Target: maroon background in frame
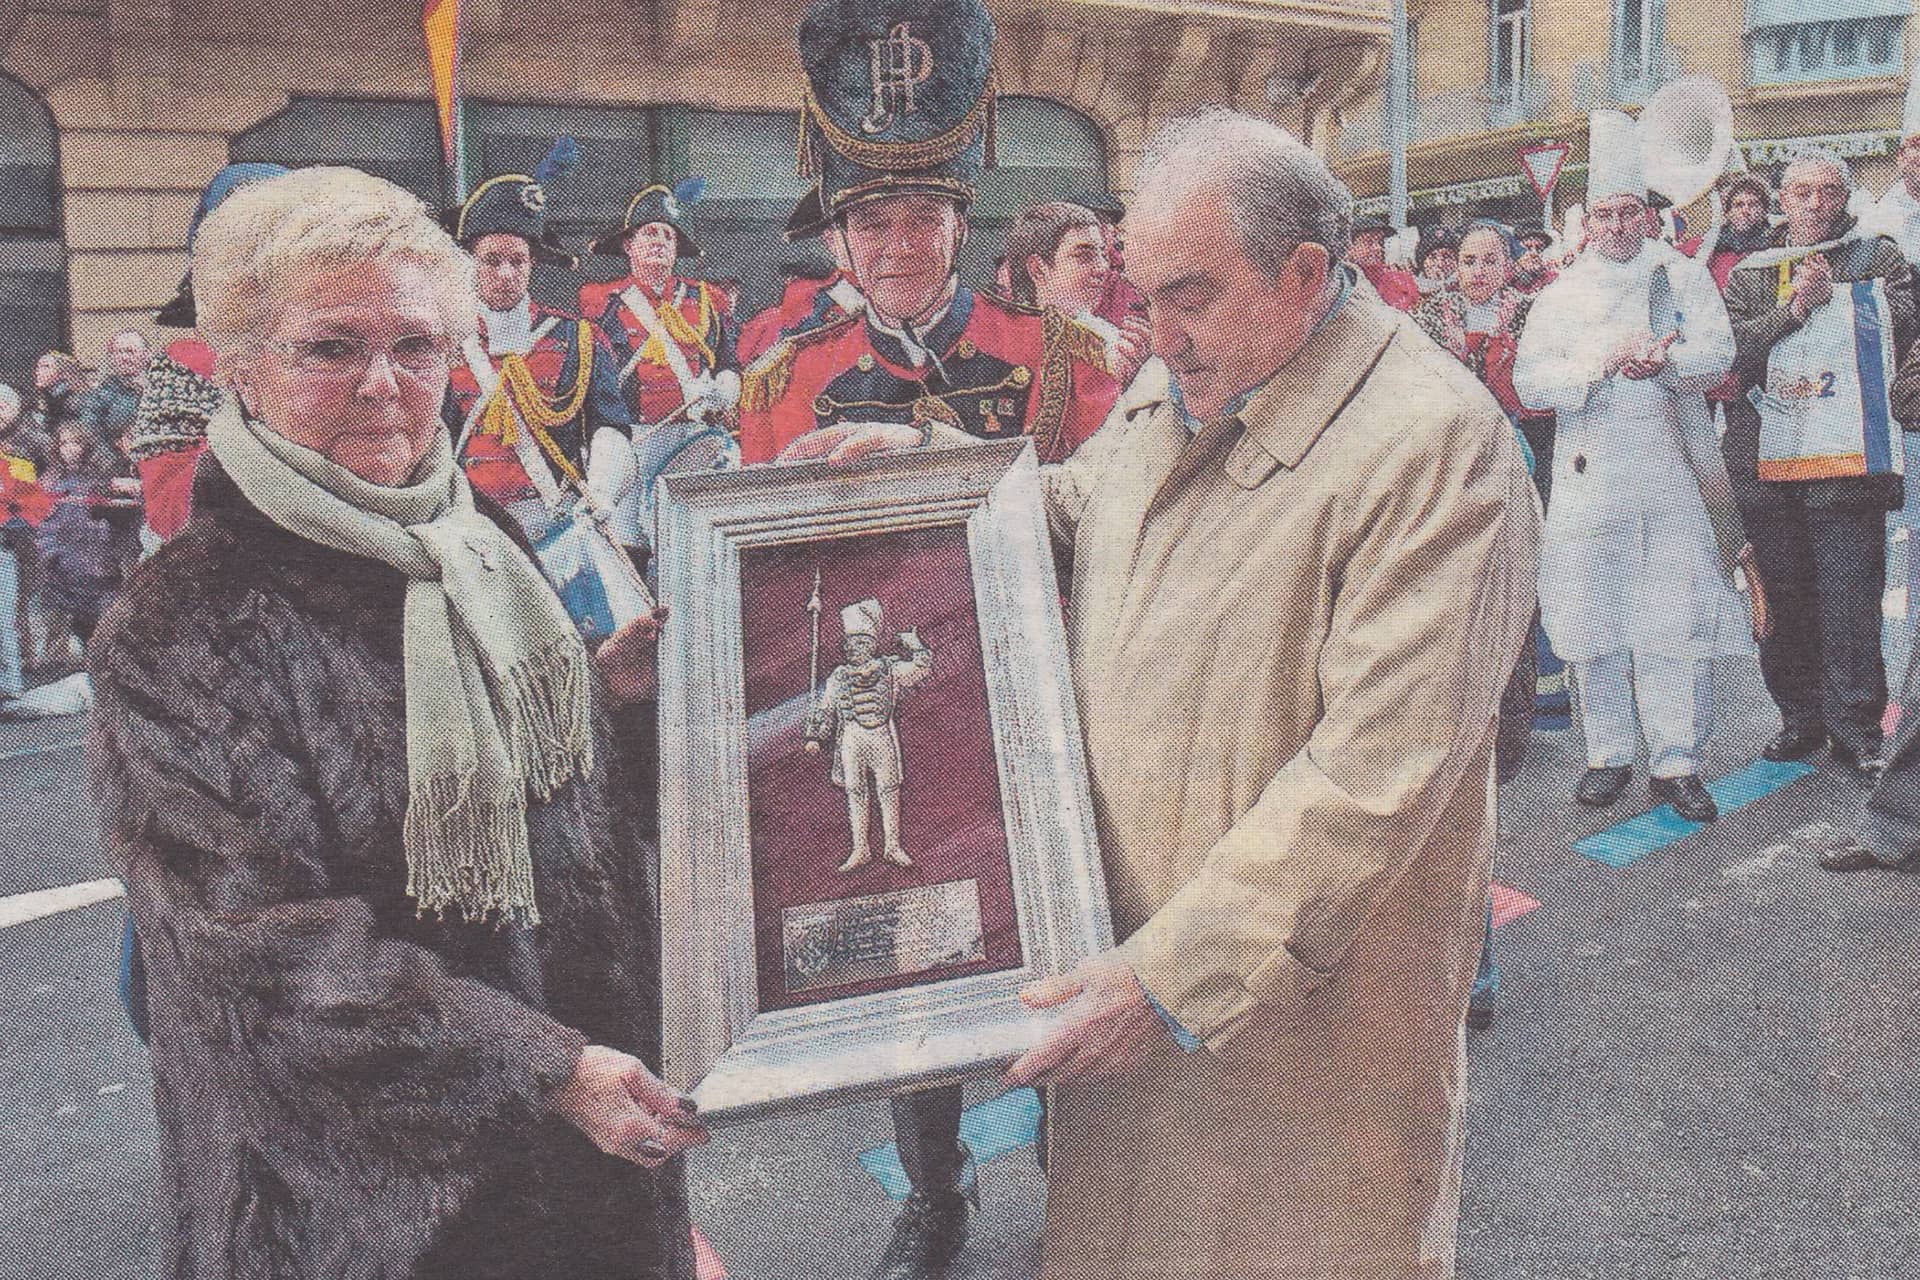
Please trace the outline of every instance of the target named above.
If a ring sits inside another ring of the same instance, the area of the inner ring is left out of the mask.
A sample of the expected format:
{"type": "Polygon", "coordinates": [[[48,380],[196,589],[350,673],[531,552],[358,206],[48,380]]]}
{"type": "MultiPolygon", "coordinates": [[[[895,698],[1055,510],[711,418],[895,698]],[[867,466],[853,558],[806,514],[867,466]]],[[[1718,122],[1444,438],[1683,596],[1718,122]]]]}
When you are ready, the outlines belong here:
{"type": "Polygon", "coordinates": [[[741,566],[752,866],[760,1010],[792,1008],[857,994],[905,988],[938,979],[1016,968],[1022,961],[965,527],[956,525],[742,549],[741,566]],[[829,781],[830,754],[804,752],[810,634],[808,602],[817,568],[821,571],[820,681],[842,661],[840,608],[871,596],[884,607],[881,653],[900,655],[897,633],[914,628],[934,654],[930,678],[903,694],[896,722],[904,761],[901,839],[915,866],[900,868],[877,859],[880,838],[877,803],[870,819],[876,862],[852,872],[838,871],[851,848],[845,792],[829,781]],[[961,966],[790,995],[784,990],[781,921],[784,908],[968,879],[978,882],[986,958],[961,966]]]}

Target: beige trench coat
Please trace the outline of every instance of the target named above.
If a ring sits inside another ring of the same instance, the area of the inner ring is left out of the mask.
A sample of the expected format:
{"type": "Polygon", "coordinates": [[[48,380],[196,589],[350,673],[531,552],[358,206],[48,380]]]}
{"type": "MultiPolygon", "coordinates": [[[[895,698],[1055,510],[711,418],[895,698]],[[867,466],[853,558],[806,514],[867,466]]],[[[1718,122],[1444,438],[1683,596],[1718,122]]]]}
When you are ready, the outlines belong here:
{"type": "Polygon", "coordinates": [[[1424,1280],[1451,1275],[1457,1210],[1464,1007],[1480,944],[1494,823],[1491,772],[1496,707],[1532,618],[1539,515],[1511,426],[1469,372],[1361,289],[1239,415],[1190,436],[1163,388],[1143,379],[1075,458],[1047,472],[1049,519],[1072,551],[1071,648],[1117,935],[1147,990],[1205,1045],[1189,1055],[1170,1047],[1130,1077],[1054,1090],[1044,1279],[1424,1280]]]}

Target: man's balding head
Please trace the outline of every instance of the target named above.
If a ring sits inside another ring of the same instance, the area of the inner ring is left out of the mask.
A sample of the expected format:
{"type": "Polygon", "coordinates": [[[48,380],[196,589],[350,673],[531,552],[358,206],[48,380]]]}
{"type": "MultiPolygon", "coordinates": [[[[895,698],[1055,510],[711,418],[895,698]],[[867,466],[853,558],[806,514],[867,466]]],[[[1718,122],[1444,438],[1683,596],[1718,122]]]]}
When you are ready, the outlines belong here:
{"type": "Polygon", "coordinates": [[[1152,144],[1144,161],[1130,223],[1129,275],[1150,300],[1154,348],[1173,372],[1188,411],[1200,419],[1212,418],[1290,361],[1325,313],[1333,294],[1332,265],[1348,248],[1352,201],[1344,185],[1296,138],[1268,122],[1218,109],[1168,126],[1152,144]]]}

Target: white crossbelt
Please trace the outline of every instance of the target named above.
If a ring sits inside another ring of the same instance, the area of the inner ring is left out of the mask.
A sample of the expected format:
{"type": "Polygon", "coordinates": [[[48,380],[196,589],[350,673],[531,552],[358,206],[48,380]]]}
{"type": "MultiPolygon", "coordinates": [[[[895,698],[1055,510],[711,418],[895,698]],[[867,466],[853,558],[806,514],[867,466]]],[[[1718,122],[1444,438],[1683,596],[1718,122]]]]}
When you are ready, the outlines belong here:
{"type": "MultiPolygon", "coordinates": [[[[668,366],[680,388],[683,401],[696,400],[699,392],[693,373],[678,342],[665,332],[664,325],[653,306],[637,286],[629,285],[617,295],[639,321],[652,339],[660,343],[668,366]]],[[[619,382],[623,386],[639,363],[644,346],[635,351],[620,371],[619,382]]]]}
{"type": "MultiPolygon", "coordinates": [[[[510,400],[507,408],[513,413],[517,427],[514,448],[518,459],[545,507],[550,511],[557,511],[563,505],[564,497],[549,462],[543,455],[530,429],[510,400]]],[[[463,425],[461,437],[456,447],[456,456],[463,452],[465,443],[486,407],[500,390],[500,376],[477,335],[469,335],[462,347],[465,362],[481,393],[463,425]]],[[[559,318],[550,316],[534,329],[529,344],[529,350],[557,324],[559,318]]]]}

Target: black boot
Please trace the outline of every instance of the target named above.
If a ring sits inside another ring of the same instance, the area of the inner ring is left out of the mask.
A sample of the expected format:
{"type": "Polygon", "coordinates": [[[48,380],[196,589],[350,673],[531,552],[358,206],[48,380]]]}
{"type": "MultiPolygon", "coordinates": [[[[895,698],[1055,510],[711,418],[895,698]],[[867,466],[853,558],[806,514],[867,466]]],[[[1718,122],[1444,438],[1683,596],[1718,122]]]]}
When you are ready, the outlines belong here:
{"type": "Polygon", "coordinates": [[[970,1204],[977,1209],[977,1182],[969,1182],[964,1189],[961,1185],[914,1190],[905,1201],[896,1220],[891,1240],[871,1275],[871,1280],[943,1280],[968,1235],[970,1204]]]}

